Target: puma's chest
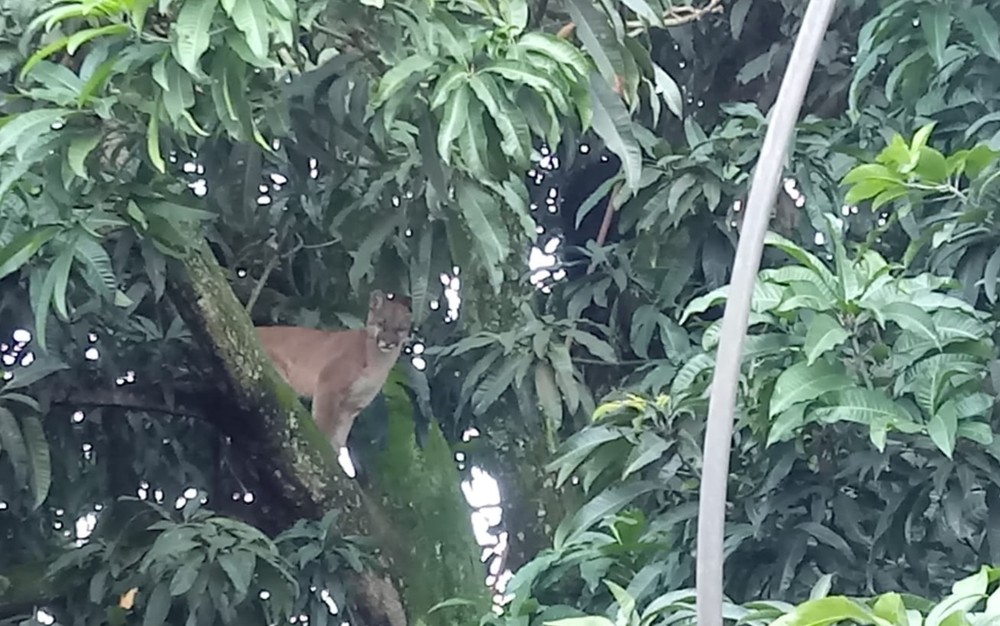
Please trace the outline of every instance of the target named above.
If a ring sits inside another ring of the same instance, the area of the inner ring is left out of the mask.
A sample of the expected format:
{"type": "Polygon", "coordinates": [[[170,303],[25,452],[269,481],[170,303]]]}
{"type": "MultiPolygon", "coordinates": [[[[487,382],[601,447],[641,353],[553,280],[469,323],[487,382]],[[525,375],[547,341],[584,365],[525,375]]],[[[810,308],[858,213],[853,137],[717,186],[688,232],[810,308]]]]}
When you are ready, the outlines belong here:
{"type": "Polygon", "coordinates": [[[353,382],[348,391],[348,402],[361,407],[367,406],[374,398],[378,393],[385,382],[386,376],[384,375],[379,376],[377,372],[373,371],[364,371],[360,377],[353,382]]]}
{"type": "Polygon", "coordinates": [[[350,386],[347,395],[347,402],[359,409],[366,407],[381,390],[396,359],[392,358],[383,358],[376,360],[363,369],[360,374],[350,386]]]}

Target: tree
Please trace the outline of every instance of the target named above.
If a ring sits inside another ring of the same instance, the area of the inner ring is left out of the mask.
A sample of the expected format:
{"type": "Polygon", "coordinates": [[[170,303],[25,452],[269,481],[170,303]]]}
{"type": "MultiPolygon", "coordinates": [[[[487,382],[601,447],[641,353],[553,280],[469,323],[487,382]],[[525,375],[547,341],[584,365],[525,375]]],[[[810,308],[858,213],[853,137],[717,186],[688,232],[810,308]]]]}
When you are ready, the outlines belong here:
{"type": "MultiPolygon", "coordinates": [[[[331,602],[354,623],[468,623],[490,609],[457,483],[475,464],[500,480],[514,599],[502,619],[519,625],[613,610],[615,582],[638,604],[688,584],[704,390],[746,182],[803,7],[783,0],[692,3],[457,2],[446,5],[243,0],[0,3],[0,108],[0,328],[30,330],[31,340],[6,343],[7,381],[0,395],[0,475],[0,614],[18,616],[42,601],[63,621],[294,620],[326,623],[331,602]],[[334,327],[356,325],[366,290],[377,286],[412,295],[421,340],[351,435],[359,481],[344,477],[303,409],[262,358],[249,321],[334,327]],[[528,280],[525,254],[536,243],[561,263],[528,280]],[[84,546],[65,536],[68,522],[90,515],[100,520],[84,546]]],[[[769,594],[800,598],[833,569],[851,594],[903,579],[908,590],[930,596],[996,548],[992,384],[984,372],[995,365],[996,233],[992,220],[995,3],[842,2],[816,72],[779,204],[746,364],[734,474],[729,593],[739,601],[769,594]],[[851,205],[872,201],[872,218],[851,205]]]]}

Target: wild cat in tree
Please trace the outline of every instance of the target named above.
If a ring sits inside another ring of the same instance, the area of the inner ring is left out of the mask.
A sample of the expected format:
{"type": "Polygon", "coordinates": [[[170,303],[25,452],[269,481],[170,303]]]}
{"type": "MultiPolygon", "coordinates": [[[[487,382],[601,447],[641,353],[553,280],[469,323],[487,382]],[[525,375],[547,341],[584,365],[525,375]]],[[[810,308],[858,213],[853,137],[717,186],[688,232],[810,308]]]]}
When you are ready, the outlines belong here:
{"type": "Polygon", "coordinates": [[[311,328],[288,326],[257,327],[261,342],[280,375],[299,395],[312,398],[312,413],[317,426],[328,438],[336,452],[345,446],[351,428],[358,414],[368,406],[381,389],[410,335],[412,320],[410,299],[398,296],[390,298],[377,289],[371,295],[365,328],[332,332],[311,328]]]}

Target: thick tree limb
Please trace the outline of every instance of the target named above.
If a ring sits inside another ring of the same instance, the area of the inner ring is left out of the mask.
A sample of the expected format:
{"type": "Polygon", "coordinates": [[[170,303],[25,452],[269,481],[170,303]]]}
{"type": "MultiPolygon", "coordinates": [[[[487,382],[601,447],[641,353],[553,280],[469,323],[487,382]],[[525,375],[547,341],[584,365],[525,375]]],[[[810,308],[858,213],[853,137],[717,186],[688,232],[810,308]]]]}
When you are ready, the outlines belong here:
{"type": "Polygon", "coordinates": [[[458,487],[458,476],[449,447],[437,431],[438,447],[420,452],[412,436],[412,409],[398,383],[387,385],[386,396],[397,399],[390,413],[397,426],[388,451],[378,460],[375,477],[382,479],[370,495],[343,473],[329,444],[289,386],[283,382],[263,352],[251,322],[207,244],[201,241],[182,263],[175,263],[168,278],[171,298],[218,377],[205,396],[217,400],[201,406],[206,417],[231,434],[234,448],[245,444],[257,448],[252,456],[262,480],[271,482],[270,489],[284,501],[295,517],[316,517],[333,508],[342,511],[340,533],[370,536],[377,544],[384,572],[364,571],[354,583],[354,599],[361,625],[405,626],[419,616],[430,626],[450,624],[450,614],[425,614],[435,604],[452,596],[481,601],[478,611],[462,616],[471,620],[489,608],[489,596],[483,583],[477,549],[468,520],[469,510],[458,487]],[[409,424],[409,436],[400,434],[406,430],[399,420],[409,424]]]}
{"type": "MultiPolygon", "coordinates": [[[[382,546],[392,546],[392,532],[377,504],[364,496],[358,484],[347,477],[339,467],[334,452],[317,428],[291,388],[281,379],[261,349],[250,319],[228,284],[225,273],[204,241],[199,239],[182,262],[173,262],[168,279],[171,298],[202,351],[209,359],[219,377],[213,382],[223,403],[211,407],[212,419],[230,425],[239,424],[243,436],[233,444],[256,447],[255,458],[267,467],[260,468],[260,478],[270,482],[271,491],[282,495],[291,512],[300,517],[316,517],[333,508],[342,510],[340,531],[344,534],[370,535],[382,546]]],[[[394,584],[373,573],[365,573],[356,587],[359,602],[373,623],[383,623],[392,626],[406,626],[401,598],[407,576],[400,576],[394,584]]],[[[398,555],[385,549],[380,556],[387,569],[393,572],[398,555]]]]}

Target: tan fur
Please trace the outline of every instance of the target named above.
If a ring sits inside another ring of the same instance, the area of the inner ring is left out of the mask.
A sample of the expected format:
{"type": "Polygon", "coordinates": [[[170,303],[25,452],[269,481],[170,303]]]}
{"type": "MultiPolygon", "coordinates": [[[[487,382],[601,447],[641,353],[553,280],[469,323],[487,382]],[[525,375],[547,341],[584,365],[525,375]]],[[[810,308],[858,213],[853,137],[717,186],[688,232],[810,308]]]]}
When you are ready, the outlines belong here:
{"type": "Polygon", "coordinates": [[[301,327],[283,326],[257,327],[260,340],[280,375],[300,395],[312,398],[312,411],[315,422],[336,451],[346,445],[348,435],[356,417],[371,402],[381,389],[408,339],[412,322],[408,299],[398,297],[390,300],[381,291],[374,291],[371,296],[366,328],[333,332],[301,327]]]}

